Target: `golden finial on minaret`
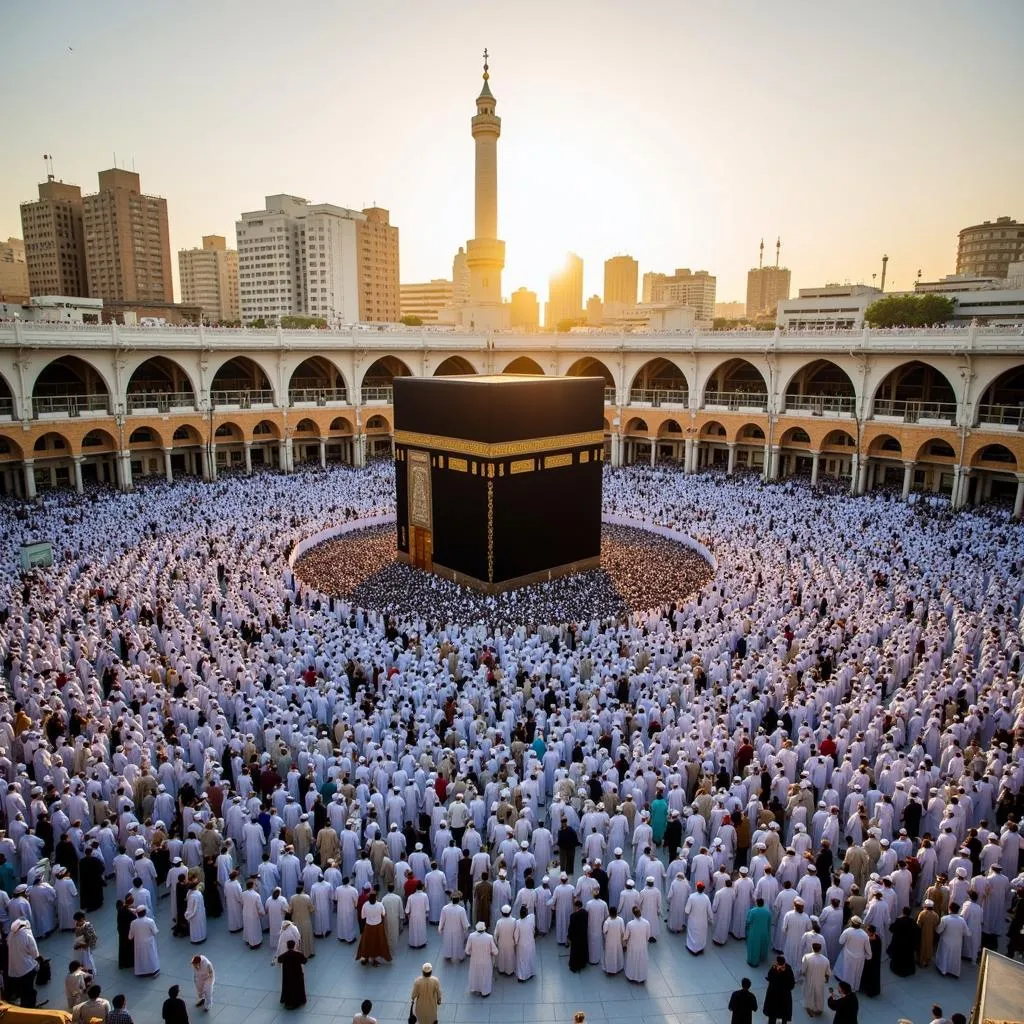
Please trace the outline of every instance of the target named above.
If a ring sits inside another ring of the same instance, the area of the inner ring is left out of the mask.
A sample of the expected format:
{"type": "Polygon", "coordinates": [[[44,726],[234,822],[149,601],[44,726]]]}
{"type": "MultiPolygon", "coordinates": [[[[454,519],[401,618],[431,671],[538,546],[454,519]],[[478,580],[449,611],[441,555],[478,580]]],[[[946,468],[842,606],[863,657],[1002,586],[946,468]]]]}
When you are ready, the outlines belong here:
{"type": "Polygon", "coordinates": [[[483,54],[484,63],[483,68],[483,80],[487,81],[489,78],[488,51],[485,47],[483,54]]]}

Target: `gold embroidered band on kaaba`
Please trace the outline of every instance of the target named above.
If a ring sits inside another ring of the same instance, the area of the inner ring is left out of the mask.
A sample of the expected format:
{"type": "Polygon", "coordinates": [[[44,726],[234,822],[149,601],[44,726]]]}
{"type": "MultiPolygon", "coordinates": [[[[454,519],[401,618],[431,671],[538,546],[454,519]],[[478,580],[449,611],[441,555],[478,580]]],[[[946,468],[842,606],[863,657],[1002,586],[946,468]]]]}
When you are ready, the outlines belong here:
{"type": "Polygon", "coordinates": [[[426,449],[445,451],[474,456],[484,459],[499,459],[505,457],[540,453],[588,445],[604,444],[604,434],[603,430],[502,442],[487,442],[400,430],[395,430],[394,443],[426,449]]]}

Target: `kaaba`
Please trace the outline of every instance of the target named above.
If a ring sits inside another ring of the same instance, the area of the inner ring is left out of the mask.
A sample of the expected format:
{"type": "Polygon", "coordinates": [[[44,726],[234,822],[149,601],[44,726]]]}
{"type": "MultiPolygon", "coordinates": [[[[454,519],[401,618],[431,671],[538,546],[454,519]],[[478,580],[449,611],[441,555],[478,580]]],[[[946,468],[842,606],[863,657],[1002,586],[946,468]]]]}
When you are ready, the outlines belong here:
{"type": "Polygon", "coordinates": [[[604,381],[600,378],[511,375],[394,378],[394,444],[398,559],[487,593],[496,593],[600,565],[604,402],[604,381]]]}

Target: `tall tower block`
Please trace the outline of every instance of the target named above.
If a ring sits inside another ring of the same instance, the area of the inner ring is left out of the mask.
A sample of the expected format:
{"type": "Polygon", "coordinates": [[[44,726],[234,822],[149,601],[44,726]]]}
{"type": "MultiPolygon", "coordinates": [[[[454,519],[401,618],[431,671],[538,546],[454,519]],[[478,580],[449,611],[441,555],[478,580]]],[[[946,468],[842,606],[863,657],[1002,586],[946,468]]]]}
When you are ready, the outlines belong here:
{"type": "Polygon", "coordinates": [[[464,324],[480,329],[499,329],[502,325],[502,304],[501,275],[504,264],[505,243],[497,238],[497,142],[500,135],[501,121],[495,113],[496,102],[489,88],[488,53],[484,50],[483,86],[476,100],[477,112],[471,121],[471,133],[475,141],[475,237],[467,242],[466,262],[470,273],[470,293],[468,306],[463,313],[464,324]]]}

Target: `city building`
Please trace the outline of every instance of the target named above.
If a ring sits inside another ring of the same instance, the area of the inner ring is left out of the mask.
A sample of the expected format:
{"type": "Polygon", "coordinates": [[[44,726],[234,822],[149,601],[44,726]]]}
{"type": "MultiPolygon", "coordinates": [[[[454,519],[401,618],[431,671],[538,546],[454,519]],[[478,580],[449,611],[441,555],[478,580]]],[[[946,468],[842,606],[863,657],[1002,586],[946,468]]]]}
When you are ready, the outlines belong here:
{"type": "Polygon", "coordinates": [[[409,283],[400,285],[400,317],[418,317],[425,323],[436,323],[443,318],[442,313],[451,308],[453,301],[453,282],[446,279],[436,279],[423,283],[409,283]]]}
{"type": "Polygon", "coordinates": [[[859,329],[863,327],[865,310],[875,301],[883,296],[881,289],[861,284],[851,285],[827,285],[823,287],[800,289],[798,297],[793,299],[780,300],[777,306],[777,324],[783,328],[793,330],[814,330],[859,329]]]}
{"type": "Polygon", "coordinates": [[[945,294],[979,290],[985,290],[1004,286],[1003,279],[992,277],[981,277],[964,274],[947,275],[937,281],[915,281],[913,289],[915,293],[934,293],[945,294]]]}
{"type": "Polygon", "coordinates": [[[508,311],[502,304],[501,276],[504,265],[505,243],[498,238],[497,227],[498,196],[497,191],[497,141],[500,136],[501,120],[495,113],[496,101],[490,89],[488,57],[485,49],[481,91],[476,100],[477,113],[471,118],[471,132],[475,145],[475,237],[467,242],[465,256],[470,278],[470,292],[468,304],[461,311],[462,326],[478,329],[497,329],[505,326],[508,311]]]}
{"type": "MultiPolygon", "coordinates": [[[[600,296],[596,294],[587,299],[585,310],[585,321],[588,326],[601,326],[604,318],[605,308],[600,296]]],[[[614,308],[620,308],[620,304],[615,304],[614,308]]]]}
{"type": "Polygon", "coordinates": [[[470,273],[464,248],[461,245],[453,258],[452,277],[453,292],[452,300],[455,305],[460,306],[468,304],[470,296],[470,273]]]}
{"type": "Polygon", "coordinates": [[[129,301],[103,300],[102,309],[102,322],[130,326],[155,327],[172,326],[199,326],[203,321],[203,310],[201,306],[187,303],[137,302],[129,301]]]}
{"type": "Polygon", "coordinates": [[[83,225],[87,282],[89,296],[118,302],[171,303],[174,299],[169,238],[167,202],[162,198],[141,193],[140,177],[135,171],[113,168],[99,172],[99,192],[83,197],[83,225]]]}
{"type": "Polygon", "coordinates": [[[0,320],[20,320],[26,322],[54,322],[92,324],[102,323],[103,300],[85,297],[63,296],[35,296],[22,303],[0,303],[0,320]]]}
{"type": "Polygon", "coordinates": [[[332,326],[360,321],[357,225],[367,214],[328,204],[312,205],[304,198],[283,194],[265,197],[265,209],[243,213],[236,223],[241,317],[244,324],[257,320],[277,323],[282,316],[299,315],[323,318],[332,326]]]}
{"type": "Polygon", "coordinates": [[[616,305],[610,313],[606,310],[603,322],[605,327],[629,333],[642,332],[659,332],[670,333],[693,330],[695,326],[695,314],[692,307],[662,303],[635,303],[631,305],[616,305]]]}
{"type": "Polygon", "coordinates": [[[38,185],[39,199],[21,204],[20,210],[29,280],[29,294],[36,296],[85,297],[89,295],[86,272],[82,195],[80,187],[55,180],[49,174],[47,181],[38,185]]]}
{"type": "Polygon", "coordinates": [[[716,302],[715,307],[715,318],[734,320],[735,319],[743,319],[746,315],[746,306],[744,302],[736,301],[728,302],[716,302]]]}
{"type": "Polygon", "coordinates": [[[582,319],[584,315],[583,302],[583,261],[576,253],[569,252],[562,268],[551,275],[549,279],[549,296],[545,311],[545,327],[549,330],[554,330],[561,321],[582,319]]]}
{"type": "Polygon", "coordinates": [[[688,268],[677,268],[673,275],[651,272],[645,273],[643,277],[642,302],[649,303],[689,306],[693,308],[698,322],[709,324],[713,321],[715,308],[716,277],[703,270],[693,272],[688,268]]]}
{"type": "Polygon", "coordinates": [[[377,207],[363,208],[364,220],[356,221],[356,234],[359,256],[359,310],[361,321],[396,322],[401,314],[399,270],[399,228],[389,223],[389,210],[377,207]]]}
{"type": "Polygon", "coordinates": [[[637,304],[638,284],[638,262],[629,255],[619,255],[606,260],[604,266],[604,282],[603,301],[605,306],[612,304],[633,305],[637,304]]]}
{"type": "Polygon", "coordinates": [[[10,236],[6,242],[0,242],[0,300],[17,303],[27,302],[30,295],[29,280],[24,241],[10,236]]]}
{"type": "Polygon", "coordinates": [[[786,267],[771,266],[749,269],[747,276],[747,286],[745,314],[748,318],[753,318],[775,314],[779,302],[789,298],[791,282],[791,271],[786,267]]]}
{"type": "Polygon", "coordinates": [[[512,292],[510,304],[510,324],[512,329],[530,332],[537,331],[540,325],[539,312],[539,304],[537,294],[525,287],[521,287],[512,292]]]}
{"type": "Polygon", "coordinates": [[[1024,260],[1024,224],[1006,216],[1000,216],[994,222],[988,221],[962,229],[959,233],[956,269],[957,274],[1007,278],[1009,264],[1024,260]]]}
{"type": "Polygon", "coordinates": [[[203,320],[208,323],[236,322],[241,318],[239,295],[238,252],[227,248],[225,236],[208,235],[202,237],[202,248],[180,249],[178,255],[181,298],[183,304],[200,306],[203,320]]]}

